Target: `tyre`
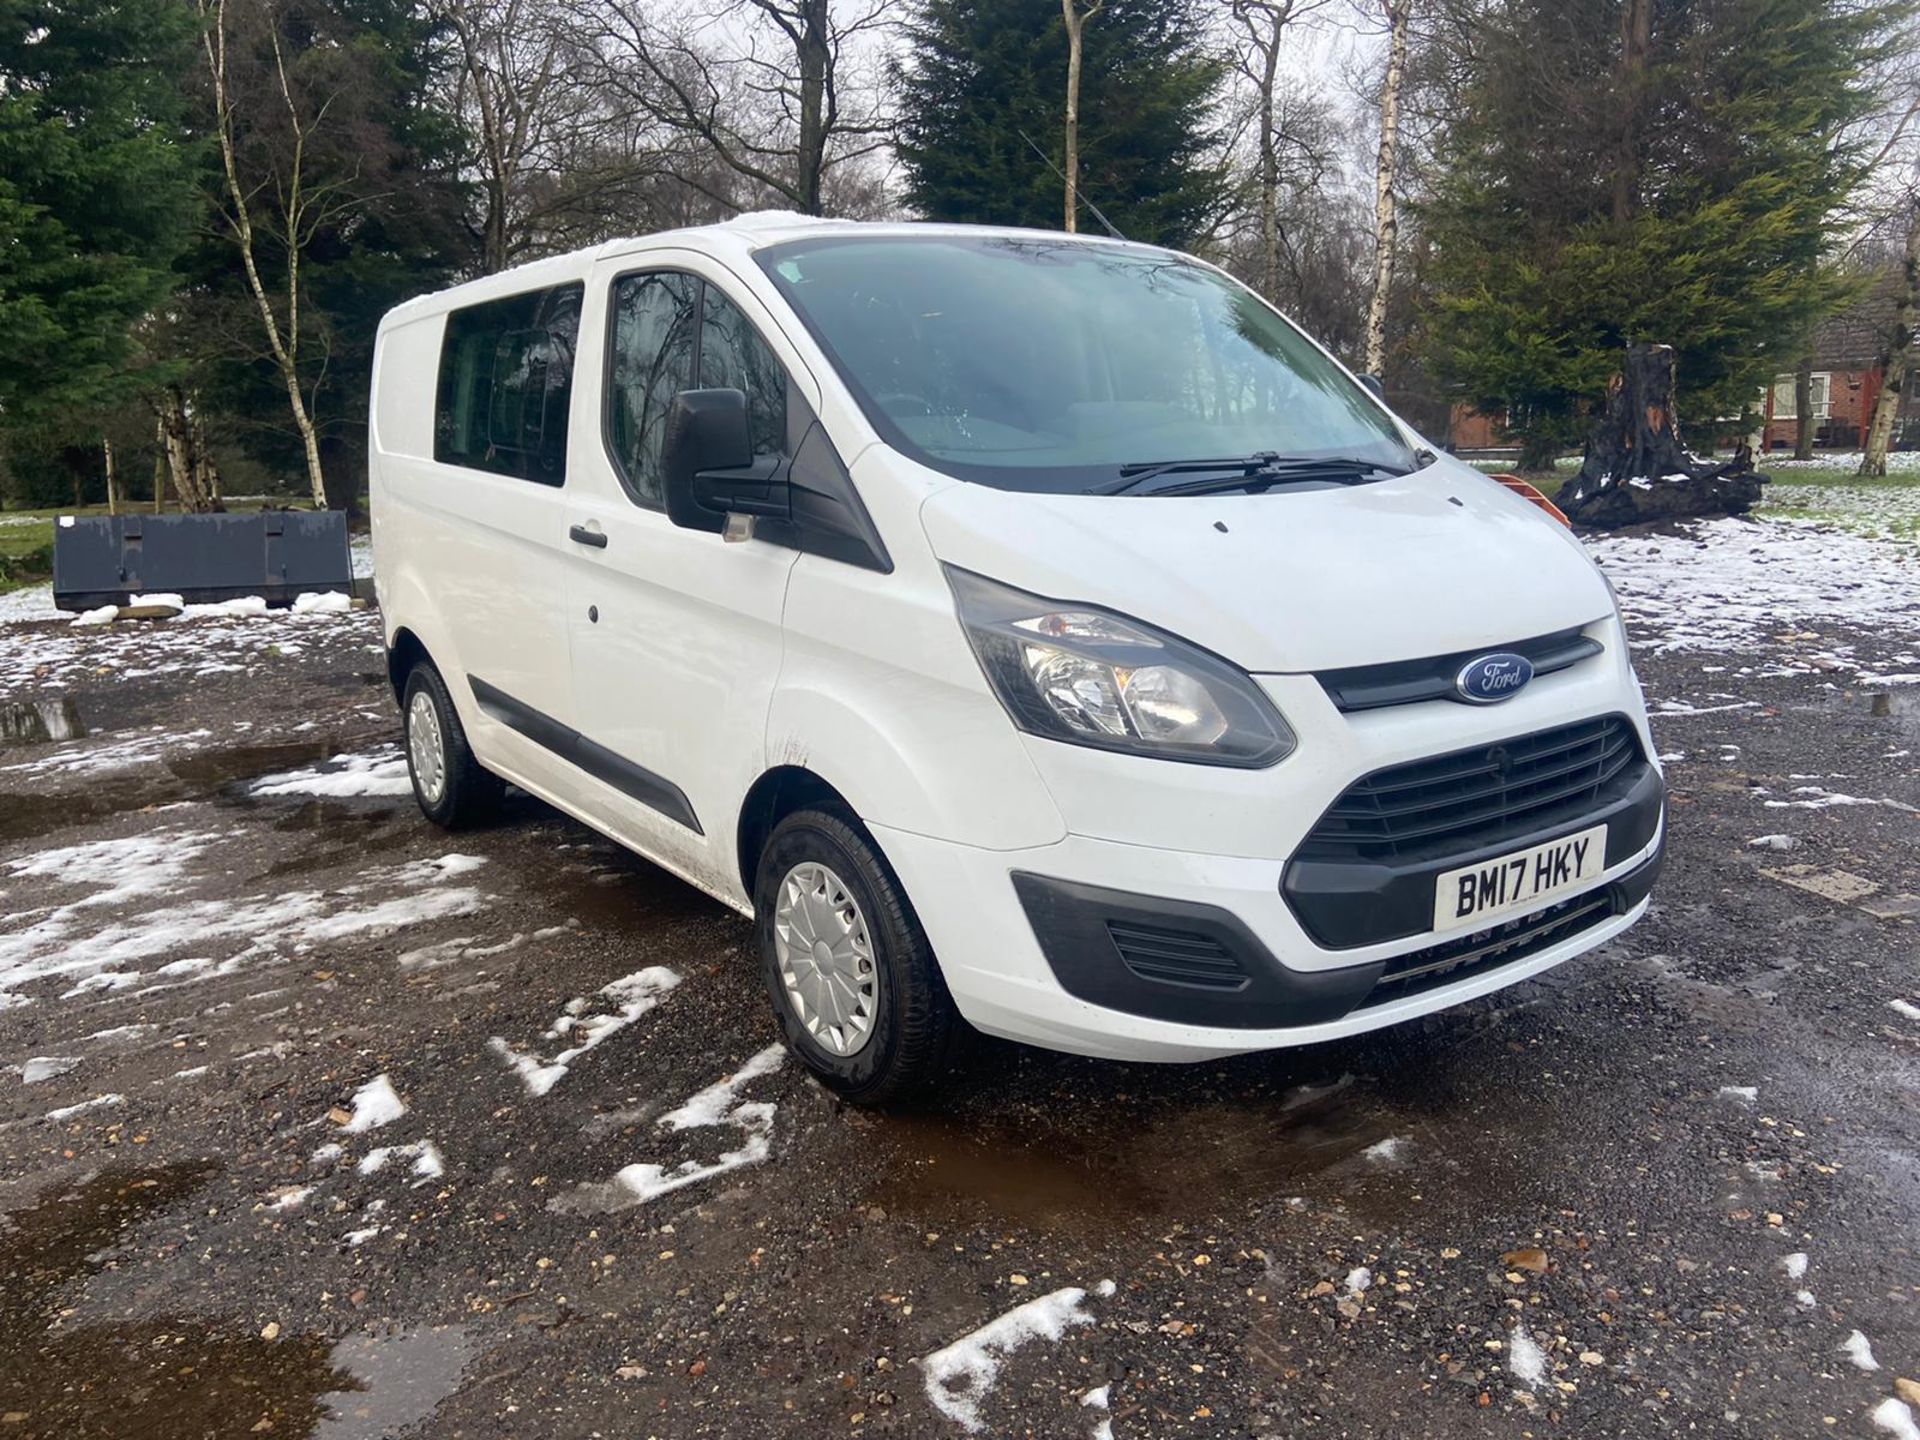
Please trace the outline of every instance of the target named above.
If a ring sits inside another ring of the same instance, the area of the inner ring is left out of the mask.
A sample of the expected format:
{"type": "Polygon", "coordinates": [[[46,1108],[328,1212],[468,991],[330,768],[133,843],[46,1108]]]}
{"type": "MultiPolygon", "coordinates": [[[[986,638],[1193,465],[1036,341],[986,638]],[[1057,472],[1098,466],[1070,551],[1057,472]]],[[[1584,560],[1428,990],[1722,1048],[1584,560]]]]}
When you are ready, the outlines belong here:
{"type": "Polygon", "coordinates": [[[820,809],[791,814],[776,827],[763,850],[755,881],[756,928],[763,973],[788,1048],[827,1086],[855,1104],[880,1104],[924,1093],[946,1073],[962,1025],[926,936],[898,882],[865,833],[847,816],[820,809]]]}
{"type": "Polygon", "coordinates": [[[411,670],[403,693],[402,712],[406,756],[414,793],[423,815],[441,827],[454,831],[485,823],[497,816],[505,784],[481,767],[472,752],[442,676],[431,663],[423,660],[411,670]]]}

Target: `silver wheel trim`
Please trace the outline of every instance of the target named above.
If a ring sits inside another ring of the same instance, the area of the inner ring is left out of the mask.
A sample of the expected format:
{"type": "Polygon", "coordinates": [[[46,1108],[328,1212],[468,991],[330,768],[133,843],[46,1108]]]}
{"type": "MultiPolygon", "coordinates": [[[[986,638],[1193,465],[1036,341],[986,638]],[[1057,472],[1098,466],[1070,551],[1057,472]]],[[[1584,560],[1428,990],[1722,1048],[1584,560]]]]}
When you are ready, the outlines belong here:
{"type": "Polygon", "coordinates": [[[406,732],[410,764],[421,795],[429,806],[438,804],[445,793],[447,774],[444,741],[438,711],[429,692],[423,689],[415,694],[409,705],[406,732]]]}
{"type": "Polygon", "coordinates": [[[778,974],[789,1003],[805,1031],[828,1053],[843,1058],[859,1053],[871,1040],[879,1004],[878,972],[869,929],[858,905],[841,879],[826,865],[807,861],[791,868],[778,887],[772,922],[778,974]]]}

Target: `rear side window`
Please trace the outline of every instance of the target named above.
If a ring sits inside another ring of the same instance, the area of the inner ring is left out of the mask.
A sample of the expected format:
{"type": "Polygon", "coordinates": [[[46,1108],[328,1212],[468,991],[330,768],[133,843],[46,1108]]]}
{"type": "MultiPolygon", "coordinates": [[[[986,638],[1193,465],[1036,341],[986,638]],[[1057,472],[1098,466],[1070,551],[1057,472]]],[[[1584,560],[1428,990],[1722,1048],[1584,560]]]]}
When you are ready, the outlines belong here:
{"type": "Polygon", "coordinates": [[[440,462],[555,486],[564,483],[569,406],[584,285],[575,283],[464,308],[449,313],[441,354],[436,403],[435,460],[440,462]]]}
{"type": "Polygon", "coordinates": [[[667,417],[678,392],[695,388],[738,388],[745,393],[755,455],[783,453],[787,442],[787,372],[741,311],[715,288],[687,273],[663,271],[621,277],[614,286],[608,393],[607,433],[610,449],[632,495],[640,503],[657,509],[665,505],[661,466],[667,417]]]}

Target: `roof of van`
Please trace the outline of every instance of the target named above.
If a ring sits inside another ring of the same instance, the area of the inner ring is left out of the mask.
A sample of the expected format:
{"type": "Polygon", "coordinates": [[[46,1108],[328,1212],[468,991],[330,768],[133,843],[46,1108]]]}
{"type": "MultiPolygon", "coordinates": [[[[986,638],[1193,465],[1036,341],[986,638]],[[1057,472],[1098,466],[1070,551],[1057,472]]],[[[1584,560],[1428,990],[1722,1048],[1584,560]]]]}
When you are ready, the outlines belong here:
{"type": "Polygon", "coordinates": [[[707,253],[744,260],[755,251],[807,237],[856,234],[918,236],[938,235],[1031,237],[1057,241],[1068,239],[1093,245],[1136,245],[1144,250],[1160,248],[1088,235],[1069,236],[1053,230],[908,221],[871,222],[815,217],[789,211],[770,210],[745,213],[721,222],[610,240],[593,247],[535,261],[406,301],[388,314],[392,320],[420,312],[431,313],[495,297],[501,297],[578,278],[581,262],[615,257],[641,249],[679,242],[707,253]]]}

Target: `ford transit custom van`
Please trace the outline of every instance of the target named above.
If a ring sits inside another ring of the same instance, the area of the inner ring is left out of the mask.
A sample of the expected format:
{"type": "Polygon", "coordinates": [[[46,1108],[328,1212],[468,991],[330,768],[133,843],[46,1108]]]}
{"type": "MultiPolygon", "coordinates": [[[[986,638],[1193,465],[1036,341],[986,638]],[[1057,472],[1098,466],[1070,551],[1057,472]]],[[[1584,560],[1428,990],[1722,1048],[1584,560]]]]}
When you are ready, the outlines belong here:
{"type": "Polygon", "coordinates": [[[1541,507],[1427,445],[1363,383],[1258,296],[1206,262],[1144,245],[1050,233],[761,215],[553,258],[410,302],[386,316],[378,340],[371,427],[372,539],[390,670],[419,806],[446,827],[484,819],[511,782],[752,917],[765,981],[787,1045],[824,1082],[856,1101],[882,1101],[936,1081],[963,1027],[1090,1056],[1183,1062],[1352,1035],[1481,996],[1601,946],[1643,915],[1663,848],[1664,790],[1615,600],[1576,538],[1541,507]]]}

